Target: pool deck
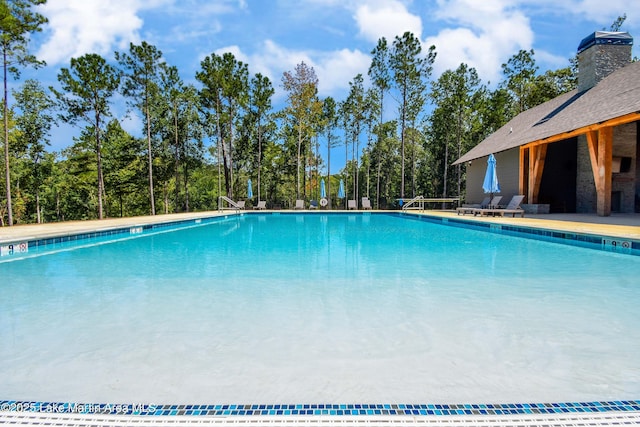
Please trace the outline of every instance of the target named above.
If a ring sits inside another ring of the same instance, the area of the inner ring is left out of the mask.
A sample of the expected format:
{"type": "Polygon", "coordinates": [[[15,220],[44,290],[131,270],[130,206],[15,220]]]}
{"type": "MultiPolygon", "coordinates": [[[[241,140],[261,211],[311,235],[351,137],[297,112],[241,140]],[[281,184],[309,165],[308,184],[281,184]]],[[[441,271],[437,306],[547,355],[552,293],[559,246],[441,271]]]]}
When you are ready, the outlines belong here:
{"type": "MultiPolygon", "coordinates": [[[[523,218],[458,215],[454,211],[432,210],[409,210],[404,213],[417,215],[424,214],[441,217],[455,218],[471,222],[476,221],[488,223],[517,225],[527,227],[576,233],[580,233],[640,240],[640,214],[613,214],[608,217],[599,217],[594,214],[547,214],[527,215],[523,218]]],[[[73,221],[54,223],[17,225],[10,227],[0,227],[0,243],[24,241],[96,231],[194,219],[236,214],[236,211],[206,211],[206,212],[171,214],[122,218],[111,218],[100,220],[73,221]]],[[[312,211],[294,211],[308,213],[341,212],[346,211],[333,211],[316,210],[312,211]]],[[[238,211],[243,212],[257,213],[260,211],[238,211]]],[[[275,212],[267,210],[262,212],[275,212]]],[[[388,211],[397,213],[401,211],[388,211]]]]}

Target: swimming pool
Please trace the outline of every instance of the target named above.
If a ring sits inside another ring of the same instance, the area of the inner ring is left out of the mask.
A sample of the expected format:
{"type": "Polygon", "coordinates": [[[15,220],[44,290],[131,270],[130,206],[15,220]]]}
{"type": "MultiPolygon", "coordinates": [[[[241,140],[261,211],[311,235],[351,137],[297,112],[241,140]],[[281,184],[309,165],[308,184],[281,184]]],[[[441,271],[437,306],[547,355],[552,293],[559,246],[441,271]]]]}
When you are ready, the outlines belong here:
{"type": "Polygon", "coordinates": [[[94,245],[0,264],[2,277],[0,307],[0,397],[45,401],[184,403],[398,402],[405,403],[586,401],[636,398],[640,393],[640,344],[637,277],[640,270],[640,258],[410,220],[394,214],[251,214],[106,244],[94,245]]]}

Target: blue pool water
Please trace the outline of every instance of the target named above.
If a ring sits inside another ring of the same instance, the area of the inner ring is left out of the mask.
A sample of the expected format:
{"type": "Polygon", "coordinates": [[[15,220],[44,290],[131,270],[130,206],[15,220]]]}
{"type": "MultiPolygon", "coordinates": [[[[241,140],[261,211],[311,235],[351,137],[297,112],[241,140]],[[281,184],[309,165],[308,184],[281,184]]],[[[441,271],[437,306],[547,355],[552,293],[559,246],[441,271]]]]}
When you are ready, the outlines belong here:
{"type": "Polygon", "coordinates": [[[636,399],[640,394],[640,257],[612,253],[428,223],[385,214],[250,214],[183,229],[0,263],[0,398],[52,401],[180,403],[340,403],[349,402],[454,403],[573,401],[636,399]]]}

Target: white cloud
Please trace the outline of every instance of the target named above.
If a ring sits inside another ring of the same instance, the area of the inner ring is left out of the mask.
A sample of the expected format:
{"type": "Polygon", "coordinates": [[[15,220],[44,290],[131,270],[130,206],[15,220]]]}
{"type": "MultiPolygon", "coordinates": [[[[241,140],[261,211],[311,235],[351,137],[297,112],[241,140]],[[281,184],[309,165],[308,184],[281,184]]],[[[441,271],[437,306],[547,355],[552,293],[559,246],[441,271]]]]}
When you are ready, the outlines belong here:
{"type": "Polygon", "coordinates": [[[456,68],[463,62],[476,69],[483,80],[495,83],[500,79],[501,65],[520,49],[532,49],[534,37],[529,20],[520,10],[514,8],[510,2],[502,0],[492,1],[453,0],[440,2],[440,8],[436,13],[437,18],[453,24],[442,30],[436,36],[426,37],[425,46],[436,45],[437,57],[434,66],[434,77],[439,76],[443,71],[456,68]]]}
{"type": "Polygon", "coordinates": [[[341,50],[328,53],[319,59],[319,63],[316,70],[319,78],[319,92],[321,96],[334,95],[349,87],[348,84],[358,73],[363,74],[366,80],[367,71],[371,61],[370,56],[358,50],[353,50],[343,49],[341,50]]]}
{"type": "Polygon", "coordinates": [[[408,30],[418,37],[422,36],[422,22],[420,17],[410,13],[405,6],[405,5],[397,1],[387,1],[385,2],[370,4],[362,4],[356,7],[354,18],[359,29],[359,34],[367,40],[374,42],[384,36],[390,43],[396,36],[400,36],[408,30]]]}
{"type": "Polygon", "coordinates": [[[562,9],[564,13],[576,15],[583,19],[586,19],[598,23],[603,23],[596,30],[609,27],[617,17],[627,13],[626,25],[637,26],[640,22],[640,2],[625,0],[609,0],[605,1],[599,0],[576,0],[559,2],[552,0],[555,7],[562,9]]]}
{"type": "MultiPolygon", "coordinates": [[[[48,32],[49,37],[41,46],[37,56],[50,64],[58,64],[66,62],[72,57],[77,57],[87,53],[97,53],[102,55],[111,54],[113,50],[126,48],[130,42],[139,42],[139,31],[143,23],[137,12],[142,8],[139,2],[128,0],[113,0],[109,1],[91,0],[50,0],[39,10],[49,19],[48,32]]],[[[158,5],[158,1],[146,2],[144,8],[158,5]]]]}
{"type": "Polygon", "coordinates": [[[281,85],[282,74],[286,71],[293,71],[297,65],[302,62],[314,68],[319,81],[318,92],[321,97],[338,95],[348,87],[348,83],[359,73],[366,74],[371,58],[366,54],[358,50],[343,49],[334,51],[322,52],[305,51],[288,49],[279,45],[271,40],[266,40],[256,53],[250,54],[243,52],[239,46],[234,45],[216,50],[217,54],[221,55],[225,52],[231,52],[239,60],[249,64],[251,74],[261,73],[270,79],[276,90],[276,99],[282,98],[284,94],[281,85]]]}

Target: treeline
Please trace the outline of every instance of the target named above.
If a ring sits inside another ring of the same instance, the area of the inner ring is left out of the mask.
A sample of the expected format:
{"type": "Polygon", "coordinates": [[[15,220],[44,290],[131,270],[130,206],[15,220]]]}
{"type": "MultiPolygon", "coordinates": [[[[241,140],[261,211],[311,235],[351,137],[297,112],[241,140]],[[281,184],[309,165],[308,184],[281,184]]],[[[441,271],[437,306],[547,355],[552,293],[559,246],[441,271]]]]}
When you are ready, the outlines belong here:
{"type": "MultiPolygon", "coordinates": [[[[518,52],[502,65],[503,80],[492,89],[479,79],[476,70],[465,64],[443,73],[436,81],[430,77],[437,55],[435,45],[423,52],[419,39],[408,32],[389,41],[382,37],[372,51],[368,76],[354,75],[345,100],[318,97],[318,79],[313,68],[302,62],[275,83],[261,74],[250,75],[247,65],[229,53],[208,55],[195,75],[197,85],[185,83],[176,67],[165,62],[159,48],[144,42],[107,59],[93,53],[74,59],[58,73],[58,86],[46,88],[36,80],[28,80],[13,92],[13,106],[5,102],[3,139],[5,151],[3,193],[0,203],[1,224],[44,222],[217,209],[220,194],[235,200],[247,198],[247,180],[253,180],[253,202],[266,199],[268,206],[291,207],[296,199],[319,199],[320,179],[326,182],[330,203],[337,207],[338,180],[344,180],[347,199],[370,198],[375,208],[392,207],[398,197],[463,195],[464,166],[451,167],[453,161],[520,112],[576,87],[575,66],[539,74],[533,50],[518,52]],[[111,114],[114,101],[121,95],[141,120],[141,138],[131,136],[111,114]],[[51,127],[58,121],[78,126],[81,134],[59,153],[48,151],[51,127]],[[326,176],[332,160],[330,148],[344,147],[345,168],[333,176],[326,176]],[[283,110],[273,109],[274,83],[282,86],[288,96],[283,110]]],[[[0,44],[5,54],[5,65],[43,65],[31,56],[15,57],[26,51],[27,35],[39,29],[47,20],[29,11],[29,4],[40,4],[43,0],[21,0],[23,25],[10,43],[0,44]]]]}

